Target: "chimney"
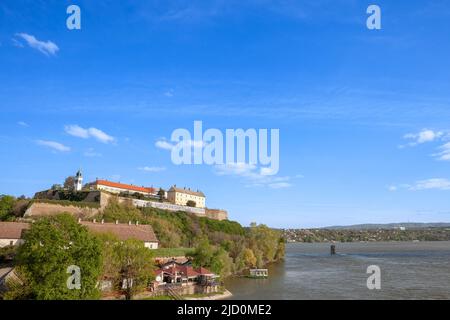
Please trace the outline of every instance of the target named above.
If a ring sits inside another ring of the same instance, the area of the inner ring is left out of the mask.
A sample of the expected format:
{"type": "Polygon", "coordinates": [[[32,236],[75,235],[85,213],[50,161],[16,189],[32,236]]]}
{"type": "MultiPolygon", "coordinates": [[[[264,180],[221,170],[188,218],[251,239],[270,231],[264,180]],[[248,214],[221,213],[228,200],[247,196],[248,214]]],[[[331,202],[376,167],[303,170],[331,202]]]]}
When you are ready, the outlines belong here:
{"type": "Polygon", "coordinates": [[[139,224],[139,221],[136,221],[136,226],[140,225],[139,224]]]}
{"type": "Polygon", "coordinates": [[[81,218],[78,218],[78,223],[81,223],[81,218]]]}
{"type": "Polygon", "coordinates": [[[104,219],[102,219],[101,222],[101,224],[104,224],[104,219]]]}
{"type": "Polygon", "coordinates": [[[128,224],[131,225],[131,221],[129,221],[128,224]]]}
{"type": "Polygon", "coordinates": [[[96,223],[96,219],[93,219],[93,223],[96,223]]]}
{"type": "Polygon", "coordinates": [[[116,226],[119,222],[117,219],[115,222],[116,226]]]}

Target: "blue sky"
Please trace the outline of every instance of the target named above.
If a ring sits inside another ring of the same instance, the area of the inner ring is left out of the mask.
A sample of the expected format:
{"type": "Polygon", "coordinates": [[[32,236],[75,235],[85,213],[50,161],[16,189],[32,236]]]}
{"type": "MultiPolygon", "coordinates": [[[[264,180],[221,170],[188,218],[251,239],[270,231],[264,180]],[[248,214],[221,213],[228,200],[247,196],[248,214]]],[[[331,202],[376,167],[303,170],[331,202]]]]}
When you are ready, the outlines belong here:
{"type": "Polygon", "coordinates": [[[205,191],[208,207],[228,209],[231,218],[245,224],[255,221],[277,227],[313,227],[359,223],[450,221],[450,41],[450,8],[444,0],[388,1],[337,0],[333,1],[255,1],[30,1],[5,0],[0,3],[0,151],[0,193],[31,196],[83,168],[86,181],[102,178],[129,183],[167,187],[175,184],[205,191]],[[202,120],[204,128],[276,128],[280,129],[280,170],[276,176],[262,178],[245,170],[220,172],[212,165],[172,165],[169,151],[157,146],[177,128],[193,129],[193,120],[202,120]],[[382,9],[382,30],[368,30],[366,8],[375,2],[382,9]],[[81,7],[81,30],[68,30],[66,9],[72,3],[81,7]]]}

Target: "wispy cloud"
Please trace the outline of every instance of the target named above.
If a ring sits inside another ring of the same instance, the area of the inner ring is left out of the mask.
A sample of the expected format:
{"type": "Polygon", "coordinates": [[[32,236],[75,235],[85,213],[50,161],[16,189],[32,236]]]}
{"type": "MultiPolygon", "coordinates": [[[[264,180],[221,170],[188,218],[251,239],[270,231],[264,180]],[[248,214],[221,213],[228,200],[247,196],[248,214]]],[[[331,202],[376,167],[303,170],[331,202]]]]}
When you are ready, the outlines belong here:
{"type": "MultiPolygon", "coordinates": [[[[54,42],[50,41],[44,41],[38,40],[35,36],[25,33],[17,33],[15,36],[20,38],[26,42],[30,47],[35,49],[48,56],[52,55],[53,57],[59,50],[59,48],[54,42]]],[[[17,39],[13,39],[13,41],[17,46],[21,46],[21,44],[17,39]]]]}
{"type": "Polygon", "coordinates": [[[428,190],[432,189],[443,190],[450,190],[450,180],[442,178],[431,178],[433,179],[422,180],[415,183],[416,184],[409,189],[413,190],[428,190]]]}
{"type": "Polygon", "coordinates": [[[438,148],[440,151],[437,153],[432,155],[439,160],[446,161],[450,161],[450,142],[448,142],[438,148]]]}
{"type": "Polygon", "coordinates": [[[41,140],[37,140],[36,142],[38,145],[47,147],[56,151],[63,152],[68,152],[72,149],[71,148],[62,144],[58,142],[53,141],[41,140]]]}
{"type": "Polygon", "coordinates": [[[161,139],[160,139],[155,142],[155,146],[160,149],[167,150],[172,150],[174,147],[174,145],[167,141],[167,140],[163,138],[161,139]]]}
{"type": "Polygon", "coordinates": [[[22,121],[17,122],[18,125],[24,127],[29,127],[29,126],[26,122],[22,121]]]}
{"type": "MultiPolygon", "coordinates": [[[[414,146],[425,143],[435,141],[441,138],[444,134],[444,132],[440,131],[435,131],[428,129],[424,129],[417,133],[409,133],[405,135],[404,134],[404,138],[410,140],[414,140],[406,145],[407,146],[414,146]]],[[[403,147],[405,146],[404,144],[403,147]]]]}
{"type": "MultiPolygon", "coordinates": [[[[260,168],[256,165],[245,163],[227,163],[229,164],[217,165],[215,167],[215,174],[222,176],[227,175],[240,177],[244,179],[244,182],[247,187],[268,187],[274,189],[288,188],[294,185],[291,182],[292,178],[288,176],[283,177],[267,175],[265,171],[266,168],[260,168]]],[[[300,175],[295,176],[300,178],[300,175]]]]}
{"type": "Polygon", "coordinates": [[[414,182],[416,183],[410,184],[392,185],[388,187],[389,191],[396,191],[402,189],[403,189],[411,191],[432,190],[450,190],[450,180],[445,178],[433,178],[429,179],[421,180],[414,182]]]}
{"type": "Polygon", "coordinates": [[[138,169],[142,171],[156,173],[156,172],[160,172],[166,170],[166,168],[164,167],[153,167],[145,166],[143,167],[139,167],[138,169]]]}
{"type": "Polygon", "coordinates": [[[168,97],[169,98],[173,97],[174,95],[174,90],[172,89],[170,89],[164,92],[164,96],[168,97]]]}
{"type": "Polygon", "coordinates": [[[445,142],[450,140],[450,135],[449,131],[437,131],[428,129],[424,129],[417,133],[411,133],[404,135],[404,139],[409,139],[413,141],[405,145],[400,145],[399,148],[412,147],[422,144],[436,142],[445,143],[437,148],[438,152],[431,154],[431,156],[438,160],[445,161],[450,161],[450,142],[445,142]]]}
{"type": "Polygon", "coordinates": [[[65,127],[65,131],[66,133],[75,137],[83,138],[84,139],[93,138],[103,143],[111,143],[115,141],[115,138],[107,134],[101,130],[96,128],[90,127],[92,128],[83,128],[77,125],[66,125],[65,127]]]}
{"type": "Polygon", "coordinates": [[[181,143],[184,148],[201,148],[205,146],[206,144],[202,141],[190,140],[192,139],[186,140],[182,140],[181,142],[177,143],[173,143],[164,138],[160,138],[155,142],[155,146],[158,148],[166,150],[171,150],[180,143],[181,143]]]}

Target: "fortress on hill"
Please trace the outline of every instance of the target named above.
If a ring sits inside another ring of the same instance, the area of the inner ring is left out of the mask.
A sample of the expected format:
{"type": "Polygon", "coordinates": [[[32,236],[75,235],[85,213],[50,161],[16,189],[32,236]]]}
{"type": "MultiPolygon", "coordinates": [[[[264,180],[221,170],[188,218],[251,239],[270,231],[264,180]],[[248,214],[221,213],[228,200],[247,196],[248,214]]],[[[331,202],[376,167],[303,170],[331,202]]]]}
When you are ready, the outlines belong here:
{"type": "Polygon", "coordinates": [[[80,169],[74,177],[69,177],[63,186],[59,185],[53,185],[51,189],[41,191],[36,193],[32,204],[25,213],[25,216],[50,215],[63,211],[71,213],[77,217],[88,218],[95,215],[106,206],[111,198],[114,197],[121,203],[128,203],[138,207],[150,207],[172,211],[182,211],[194,214],[200,217],[204,217],[217,220],[224,220],[228,219],[228,215],[225,210],[217,209],[211,209],[206,207],[206,197],[202,191],[185,188],[180,188],[174,185],[167,190],[159,188],[139,186],[100,179],[94,181],[83,185],[83,176],[80,169]]]}

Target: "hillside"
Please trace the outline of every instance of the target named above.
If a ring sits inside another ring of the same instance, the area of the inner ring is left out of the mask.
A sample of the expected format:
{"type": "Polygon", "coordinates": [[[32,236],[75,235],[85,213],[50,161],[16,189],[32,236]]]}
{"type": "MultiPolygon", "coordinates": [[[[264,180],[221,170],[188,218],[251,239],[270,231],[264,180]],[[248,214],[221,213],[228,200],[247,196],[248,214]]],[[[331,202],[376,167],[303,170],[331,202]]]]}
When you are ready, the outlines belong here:
{"type": "Polygon", "coordinates": [[[280,232],[263,225],[254,224],[248,228],[243,227],[237,222],[226,220],[221,221],[209,219],[184,212],[175,212],[154,208],[137,208],[131,205],[122,204],[112,199],[102,212],[96,217],[98,220],[103,219],[107,222],[117,221],[124,223],[137,221],[141,224],[151,224],[160,242],[160,248],[186,248],[182,250],[188,252],[196,265],[207,267],[224,276],[240,273],[251,267],[261,267],[266,264],[284,258],[285,244],[280,232]]]}

